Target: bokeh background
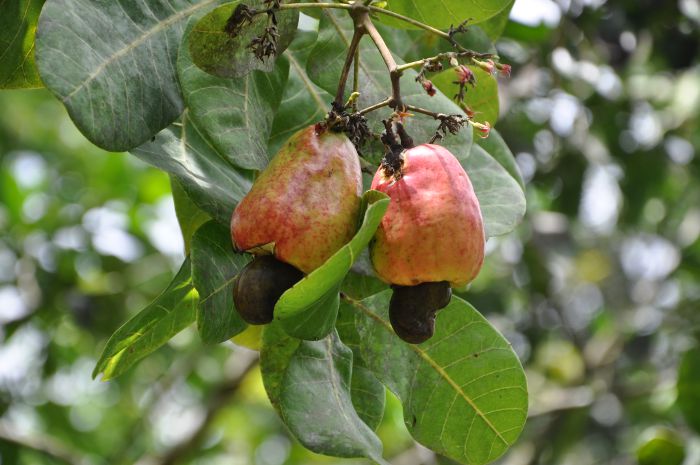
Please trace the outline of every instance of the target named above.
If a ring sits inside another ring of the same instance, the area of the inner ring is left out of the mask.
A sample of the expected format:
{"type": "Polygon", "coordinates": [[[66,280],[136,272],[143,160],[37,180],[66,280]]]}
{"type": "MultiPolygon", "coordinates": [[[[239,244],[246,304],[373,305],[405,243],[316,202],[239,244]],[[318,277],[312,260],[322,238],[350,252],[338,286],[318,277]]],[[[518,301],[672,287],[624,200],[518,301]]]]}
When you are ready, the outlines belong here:
{"type": "MultiPolygon", "coordinates": [[[[624,464],[661,465],[700,464],[700,436],[692,428],[692,411],[677,403],[678,365],[684,353],[695,346],[700,327],[700,161],[697,157],[700,146],[700,0],[517,0],[498,48],[503,61],[513,65],[513,77],[501,83],[501,119],[496,126],[511,146],[527,185],[528,214],[517,232],[489,241],[487,264],[468,297],[510,340],[526,368],[531,396],[530,418],[520,441],[499,463],[511,465],[542,464],[624,464]]],[[[254,353],[231,343],[205,348],[191,327],[120,378],[106,383],[91,379],[91,371],[107,337],[164,289],[184,257],[168,177],[127,154],[106,153],[89,144],[76,130],[62,106],[44,90],[0,92],[0,465],[21,464],[156,464],[269,465],[323,463],[365,463],[320,456],[306,451],[291,438],[267,401],[257,369],[248,372],[237,389],[229,389],[254,353]]],[[[450,463],[415,445],[404,429],[399,403],[388,393],[388,407],[379,434],[393,465],[450,463]]],[[[695,375],[700,396],[700,371],[695,375]]]]}

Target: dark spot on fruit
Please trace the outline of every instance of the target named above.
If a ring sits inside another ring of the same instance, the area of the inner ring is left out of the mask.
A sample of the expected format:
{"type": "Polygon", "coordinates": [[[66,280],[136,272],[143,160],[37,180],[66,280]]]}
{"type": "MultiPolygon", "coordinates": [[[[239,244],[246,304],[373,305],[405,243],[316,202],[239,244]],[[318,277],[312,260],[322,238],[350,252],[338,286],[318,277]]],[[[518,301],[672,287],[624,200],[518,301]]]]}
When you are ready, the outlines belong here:
{"type": "Polygon", "coordinates": [[[451,297],[451,289],[447,281],[418,284],[414,286],[393,286],[393,292],[389,307],[389,313],[390,321],[395,332],[402,340],[414,344],[418,344],[426,341],[434,334],[434,328],[435,316],[438,310],[448,305],[451,297]]]}
{"type": "Polygon", "coordinates": [[[233,290],[234,306],[244,321],[253,325],[270,323],[273,318],[273,311],[276,303],[283,293],[304,277],[302,272],[289,264],[279,261],[272,255],[258,256],[240,272],[234,283],[233,290]]]}

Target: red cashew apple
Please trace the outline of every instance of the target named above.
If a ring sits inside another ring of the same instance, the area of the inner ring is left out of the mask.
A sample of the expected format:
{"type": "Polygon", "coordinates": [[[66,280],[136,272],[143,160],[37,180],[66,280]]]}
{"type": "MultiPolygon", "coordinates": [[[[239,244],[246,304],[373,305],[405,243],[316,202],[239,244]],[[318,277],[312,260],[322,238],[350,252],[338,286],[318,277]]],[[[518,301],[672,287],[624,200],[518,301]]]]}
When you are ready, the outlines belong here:
{"type": "Polygon", "coordinates": [[[275,296],[270,295],[270,282],[263,286],[266,290],[251,284],[261,279],[246,279],[247,269],[255,269],[256,276],[274,280],[281,274],[262,264],[250,265],[240,273],[234,289],[234,303],[245,320],[256,325],[271,321],[274,304],[279,296],[297,280],[317,268],[353,237],[356,231],[362,191],[362,181],[358,155],[354,146],[344,134],[332,132],[321,125],[314,125],[301,130],[290,138],[256,180],[250,191],[236,207],[231,219],[231,237],[236,249],[258,255],[272,255],[279,261],[302,272],[289,284],[293,272],[287,272],[284,280],[280,277],[275,296]],[[243,293],[258,293],[252,296],[243,293]]]}
{"type": "Polygon", "coordinates": [[[461,287],[472,281],[481,269],[484,257],[485,234],[480,207],[469,177],[456,158],[444,146],[425,144],[403,151],[400,175],[387,175],[381,167],[373,179],[372,188],[384,192],[391,198],[391,202],[376,234],[371,251],[372,262],[379,277],[395,287],[390,308],[390,318],[397,334],[409,342],[421,342],[433,335],[435,311],[449,304],[450,287],[461,287]]]}

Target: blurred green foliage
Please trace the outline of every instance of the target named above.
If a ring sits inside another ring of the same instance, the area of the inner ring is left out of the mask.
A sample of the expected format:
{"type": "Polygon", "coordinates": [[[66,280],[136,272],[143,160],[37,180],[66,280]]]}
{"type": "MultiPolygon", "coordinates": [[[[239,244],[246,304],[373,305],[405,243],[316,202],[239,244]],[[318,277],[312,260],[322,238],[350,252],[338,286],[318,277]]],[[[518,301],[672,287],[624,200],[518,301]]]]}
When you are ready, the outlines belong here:
{"type": "MultiPolygon", "coordinates": [[[[700,291],[700,197],[698,112],[700,108],[700,8],[697,1],[516,1],[513,9],[517,18],[520,2],[549,19],[543,23],[509,22],[498,47],[502,61],[513,64],[513,77],[500,81],[502,118],[496,126],[514,152],[528,189],[528,217],[516,233],[490,240],[485,269],[464,297],[484,312],[511,342],[526,367],[532,400],[525,433],[502,464],[658,464],[699,463],[700,437],[692,429],[699,415],[675,400],[680,357],[697,343],[700,291]]],[[[268,403],[256,368],[232,396],[226,388],[245,366],[251,352],[232,343],[204,347],[192,327],[118,379],[105,383],[91,380],[90,373],[109,334],[163,290],[184,258],[167,176],[130,156],[99,151],[79,134],[58,101],[42,90],[0,92],[0,464],[259,464],[354,463],[312,454],[292,440],[268,403]]],[[[405,430],[399,403],[391,395],[379,433],[394,464],[448,463],[415,446],[405,430]]]]}

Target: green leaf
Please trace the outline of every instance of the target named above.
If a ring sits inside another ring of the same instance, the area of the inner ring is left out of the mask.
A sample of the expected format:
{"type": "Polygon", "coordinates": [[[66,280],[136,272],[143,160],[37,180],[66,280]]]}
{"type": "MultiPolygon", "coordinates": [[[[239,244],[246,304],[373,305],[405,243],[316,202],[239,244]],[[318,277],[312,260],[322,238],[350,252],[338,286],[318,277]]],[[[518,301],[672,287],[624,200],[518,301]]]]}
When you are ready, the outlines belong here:
{"type": "Polygon", "coordinates": [[[362,224],[353,238],[322,265],[296,284],[282,295],[275,306],[274,312],[275,318],[290,335],[301,339],[318,340],[328,335],[333,329],[338,311],[340,286],[356,258],[372,239],[389,204],[388,196],[377,191],[368,191],[363,195],[362,202],[367,205],[362,224]]]}
{"type": "MultiPolygon", "coordinates": [[[[493,126],[498,119],[499,113],[498,83],[495,76],[486,72],[475,66],[470,67],[476,78],[476,87],[467,86],[467,91],[465,95],[465,104],[475,112],[474,120],[481,122],[488,122],[493,126]]],[[[459,92],[459,85],[455,83],[457,76],[453,68],[451,68],[430,77],[431,81],[447,96],[453,98],[459,92]]]]}
{"type": "MultiPolygon", "coordinates": [[[[342,338],[342,342],[352,350],[354,357],[353,361],[352,398],[356,410],[365,423],[375,430],[383,415],[386,399],[384,387],[364,362],[361,355],[361,338],[355,326],[355,310],[346,304],[341,303],[336,324],[336,329],[342,338]]],[[[355,280],[350,278],[363,276],[350,272],[346,278],[344,285],[355,280]]],[[[386,290],[388,286],[384,285],[382,290],[386,290]]],[[[344,287],[343,292],[347,298],[344,287]]]]}
{"type": "Polygon", "coordinates": [[[351,399],[351,375],[353,367],[352,352],[339,339],[335,331],[319,341],[301,341],[287,336],[273,326],[265,329],[261,357],[261,366],[263,381],[273,403],[278,406],[280,415],[294,436],[307,448],[315,452],[340,457],[368,457],[380,463],[385,463],[381,457],[382,444],[370,427],[365,424],[356,411],[351,399]]]}
{"type": "Polygon", "coordinates": [[[206,343],[219,343],[227,340],[246,329],[247,325],[241,318],[235,308],[232,295],[234,279],[250,260],[247,255],[234,253],[229,229],[211,220],[198,229],[193,238],[191,258],[192,264],[192,279],[200,297],[197,309],[197,326],[202,340],[206,343]]]}
{"type": "Polygon", "coordinates": [[[509,21],[504,29],[503,34],[507,38],[532,44],[534,46],[538,45],[542,46],[550,41],[555,29],[542,22],[541,21],[538,25],[532,26],[516,22],[517,21],[509,21]]]}
{"type": "Polygon", "coordinates": [[[234,167],[204,138],[199,130],[191,121],[186,110],[179,124],[175,124],[159,133],[153,140],[132,150],[131,153],[144,161],[165,171],[176,177],[189,197],[197,206],[223,225],[228,225],[234,208],[252,186],[251,173],[234,167]]]}
{"type": "Polygon", "coordinates": [[[700,348],[693,348],[685,353],[682,357],[678,371],[677,390],[678,390],[677,403],[688,425],[700,434],[700,348]]]}
{"type": "Polygon", "coordinates": [[[191,280],[191,267],[189,258],[187,258],[179,271],[168,286],[159,297],[121,327],[110,337],[99,359],[93,372],[93,378],[102,373],[102,380],[106,381],[120,375],[138,361],[168,342],[171,338],[195,321],[195,309],[198,297],[191,280]]]}
{"type": "Polygon", "coordinates": [[[0,66],[0,89],[35,88],[43,87],[39,77],[34,59],[35,47],[35,36],[39,14],[45,0],[5,0],[0,3],[2,10],[0,17],[0,66]]]}
{"type": "Polygon", "coordinates": [[[358,273],[351,270],[346,276],[341,286],[341,291],[346,295],[354,299],[362,299],[386,290],[388,285],[376,277],[358,273]]]}
{"type": "MultiPolygon", "coordinates": [[[[226,78],[236,78],[244,76],[253,70],[271,71],[275,63],[274,57],[269,57],[262,61],[255,56],[249,45],[254,38],[262,34],[268,23],[268,14],[259,14],[254,16],[251,23],[245,25],[238,34],[232,35],[226,32],[226,26],[229,19],[239,5],[239,0],[218,7],[206,15],[197,22],[189,35],[189,50],[195,64],[204,71],[213,75],[226,78]]],[[[298,17],[298,10],[283,10],[276,13],[279,38],[277,44],[277,57],[285,50],[292,40],[297,29],[298,17]]],[[[246,5],[255,8],[265,9],[267,4],[262,0],[245,1],[246,5]]]]}
{"type": "Polygon", "coordinates": [[[644,433],[645,439],[636,451],[638,465],[681,465],[684,461],[686,455],[683,437],[676,432],[667,428],[656,427],[644,433]]]}
{"type": "Polygon", "coordinates": [[[273,122],[268,148],[268,153],[276,153],[288,138],[300,130],[322,120],[328,111],[333,97],[313,83],[307,75],[305,69],[309,54],[316,42],[317,36],[316,31],[299,31],[293,42],[285,52],[284,57],[289,63],[289,75],[282,100],[273,122]]]}
{"type": "Polygon", "coordinates": [[[502,34],[508,22],[510,13],[515,2],[515,0],[510,0],[507,6],[497,14],[486,21],[480,23],[477,27],[481,28],[492,41],[496,41],[502,34]]]}
{"type": "Polygon", "coordinates": [[[287,367],[295,352],[303,341],[290,337],[278,324],[272,323],[263,327],[262,338],[262,346],[260,352],[260,366],[263,384],[271,403],[280,415],[280,395],[287,367]]]}
{"type": "Polygon", "coordinates": [[[479,138],[476,143],[480,146],[502,165],[506,170],[517,182],[524,191],[525,187],[524,182],[514,157],[510,149],[502,137],[497,130],[492,129],[489,136],[486,138],[479,138]]]}
{"type": "Polygon", "coordinates": [[[468,174],[472,183],[479,202],[484,222],[486,236],[491,237],[505,234],[513,230],[521,222],[526,210],[526,201],[522,188],[501,164],[500,164],[479,145],[472,145],[471,157],[461,162],[468,174]]]}
{"type": "MultiPolygon", "coordinates": [[[[343,319],[352,318],[359,336],[359,350],[364,364],[373,371],[376,377],[398,396],[403,404],[404,421],[409,431],[417,441],[438,453],[464,464],[479,465],[488,463],[498,458],[514,443],[522,430],[526,419],[528,400],[525,375],[517,357],[508,343],[471,305],[457,297],[453,297],[451,303],[437,314],[435,336],[421,345],[406,344],[395,335],[388,320],[387,311],[391,292],[387,291],[361,301],[349,300],[343,303],[343,319]]],[[[351,326],[346,324],[343,330],[351,326]]]]}
{"type": "MultiPolygon", "coordinates": [[[[448,29],[452,24],[456,26],[465,20],[469,19],[471,24],[480,23],[494,16],[506,8],[512,0],[392,0],[388,0],[387,9],[440,29],[448,29]]],[[[415,26],[399,20],[389,19],[384,15],[379,15],[382,21],[399,28],[415,28],[415,26]]]]}
{"type": "Polygon", "coordinates": [[[210,216],[205,212],[198,208],[187,195],[179,180],[171,175],[170,177],[171,187],[176,215],[182,233],[185,250],[185,254],[189,256],[191,242],[193,235],[200,226],[210,220],[210,216]]]}
{"type": "Polygon", "coordinates": [[[121,2],[78,0],[47,0],[40,17],[36,41],[36,58],[42,80],[55,96],[62,101],[79,130],[91,141],[102,148],[113,151],[128,150],[145,142],[176,119],[183,109],[175,71],[176,58],[183,31],[188,18],[216,4],[217,0],[150,0],[146,2],[121,2]]]}
{"type": "Polygon", "coordinates": [[[262,170],[268,163],[267,143],[271,132],[274,115],[281,101],[287,78],[289,67],[287,60],[279,60],[270,72],[255,71],[236,79],[230,79],[214,76],[203,71],[192,63],[187,44],[191,35],[185,37],[177,62],[178,75],[184,99],[189,111],[189,116],[206,138],[231,163],[242,168],[262,170]]]}
{"type": "Polygon", "coordinates": [[[358,415],[367,426],[372,430],[376,430],[380,424],[384,413],[386,397],[385,388],[369,369],[359,365],[354,364],[352,371],[351,388],[351,396],[353,405],[358,415]]]}
{"type": "MultiPolygon", "coordinates": [[[[306,69],[309,77],[321,88],[334,95],[345,57],[345,53],[351,41],[353,26],[347,15],[324,9],[319,28],[319,39],[309,58],[306,69]]],[[[360,108],[382,101],[391,95],[391,84],[386,66],[369,38],[365,37],[361,43],[359,103],[360,108]]],[[[463,114],[462,110],[448,97],[439,92],[431,98],[419,83],[415,82],[416,71],[408,70],[403,73],[402,84],[402,95],[404,103],[447,114],[463,114]]],[[[417,114],[406,120],[406,129],[417,144],[429,142],[439,125],[433,118],[417,114]]],[[[472,133],[468,130],[463,130],[457,135],[450,135],[441,142],[460,160],[469,156],[469,149],[472,143],[472,133]]],[[[392,110],[384,108],[369,114],[368,118],[375,132],[380,132],[383,128],[381,120],[390,114],[392,110]]],[[[348,97],[352,87],[352,78],[348,83],[346,93],[348,97]]],[[[397,63],[402,64],[401,59],[397,57],[397,63]]]]}

